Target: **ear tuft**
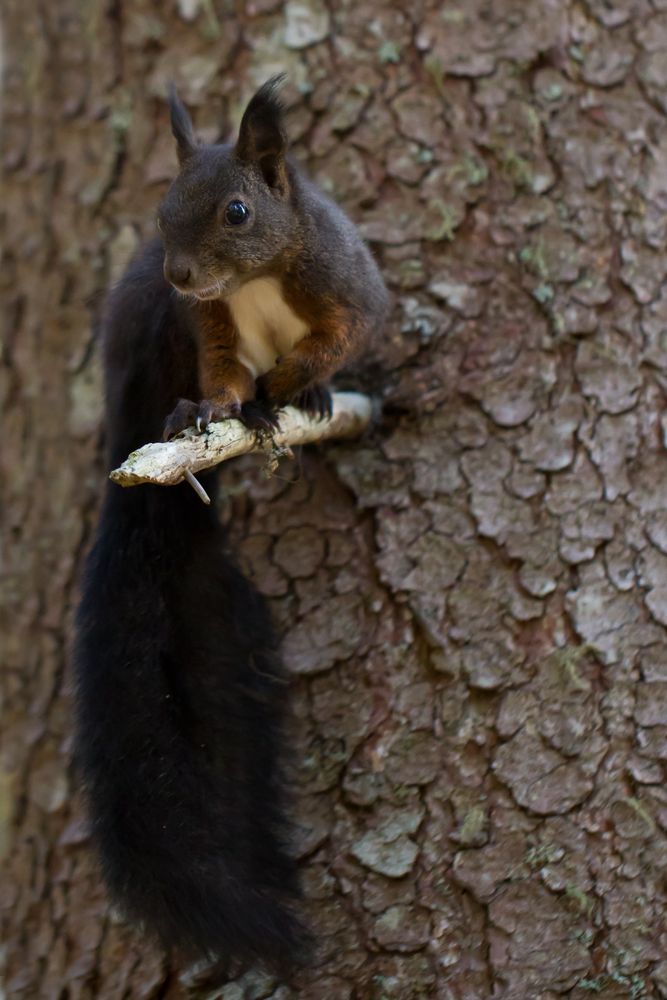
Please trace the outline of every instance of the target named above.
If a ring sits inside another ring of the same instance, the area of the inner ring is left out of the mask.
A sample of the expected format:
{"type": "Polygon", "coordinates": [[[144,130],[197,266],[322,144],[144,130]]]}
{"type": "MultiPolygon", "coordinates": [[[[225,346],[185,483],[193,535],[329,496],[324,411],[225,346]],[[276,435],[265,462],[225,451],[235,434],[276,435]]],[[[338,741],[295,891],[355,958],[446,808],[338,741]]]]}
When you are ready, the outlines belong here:
{"type": "Polygon", "coordinates": [[[283,195],[287,189],[287,173],[284,159],[288,143],[284,122],[284,106],[277,93],[285,79],[285,75],[281,74],[270,79],[254,94],[246,108],[241,123],[235,153],[242,162],[258,165],[268,185],[283,195]]]}
{"type": "Polygon", "coordinates": [[[171,83],[169,90],[169,102],[171,121],[171,129],[177,144],[178,159],[181,166],[196,152],[198,145],[191,118],[185,106],[178,95],[175,85],[171,83]]]}

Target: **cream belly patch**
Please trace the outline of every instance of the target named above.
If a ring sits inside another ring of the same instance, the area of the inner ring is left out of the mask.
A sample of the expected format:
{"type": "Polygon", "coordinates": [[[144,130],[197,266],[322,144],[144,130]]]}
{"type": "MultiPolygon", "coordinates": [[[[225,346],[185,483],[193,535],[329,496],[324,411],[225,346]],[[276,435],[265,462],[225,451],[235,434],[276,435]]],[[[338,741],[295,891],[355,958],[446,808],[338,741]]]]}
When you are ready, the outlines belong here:
{"type": "Polygon", "coordinates": [[[280,282],[274,278],[259,278],[247,283],[229,298],[228,303],[235,325],[239,333],[238,359],[249,368],[255,378],[265,373],[275,366],[277,357],[287,355],[299,341],[310,332],[308,325],[294,313],[283,297],[280,282]]]}

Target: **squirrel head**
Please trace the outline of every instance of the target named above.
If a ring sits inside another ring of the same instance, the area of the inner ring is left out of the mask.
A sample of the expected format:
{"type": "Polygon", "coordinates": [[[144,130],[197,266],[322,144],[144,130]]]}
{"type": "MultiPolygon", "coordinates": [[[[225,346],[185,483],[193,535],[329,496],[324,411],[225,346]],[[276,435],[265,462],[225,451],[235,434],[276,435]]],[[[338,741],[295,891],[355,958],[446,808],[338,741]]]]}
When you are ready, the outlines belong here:
{"type": "Polygon", "coordinates": [[[157,221],[165,249],[164,273],[167,280],[182,293],[202,299],[224,298],[250,279],[279,271],[294,241],[297,218],[292,202],[288,166],[286,161],[287,139],[283,118],[285,111],[276,93],[284,77],[269,79],[252,97],[243,115],[236,144],[201,145],[196,138],[190,116],[173,88],[170,95],[171,125],[176,142],[180,171],[158,209],[157,221]]]}

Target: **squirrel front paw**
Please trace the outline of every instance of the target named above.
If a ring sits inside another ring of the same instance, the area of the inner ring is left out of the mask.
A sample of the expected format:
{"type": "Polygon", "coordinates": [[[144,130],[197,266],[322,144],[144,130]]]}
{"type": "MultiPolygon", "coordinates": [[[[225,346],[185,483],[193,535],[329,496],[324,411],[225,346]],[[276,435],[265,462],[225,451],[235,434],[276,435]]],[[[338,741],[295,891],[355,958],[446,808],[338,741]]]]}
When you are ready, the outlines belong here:
{"type": "Polygon", "coordinates": [[[271,433],[273,431],[279,429],[279,420],[277,410],[267,400],[251,400],[242,404],[240,419],[249,430],[267,432],[271,433]]]}
{"type": "Polygon", "coordinates": [[[306,381],[300,368],[288,359],[284,359],[276,366],[256,379],[256,399],[269,403],[276,410],[291,403],[306,381]]]}
{"type": "Polygon", "coordinates": [[[283,363],[256,380],[257,398],[266,402],[276,410],[290,404],[306,412],[311,416],[320,419],[331,418],[333,410],[333,404],[330,389],[323,383],[316,382],[304,387],[304,372],[297,367],[283,363]]]}
{"type": "Polygon", "coordinates": [[[168,441],[189,427],[195,427],[200,434],[207,428],[209,423],[227,419],[241,417],[241,402],[238,396],[232,397],[219,397],[211,399],[204,399],[198,403],[185,399],[180,399],[172,412],[166,419],[163,434],[163,440],[168,441]]]}
{"type": "Polygon", "coordinates": [[[294,406],[321,420],[332,417],[333,410],[333,403],[331,393],[328,387],[321,383],[315,383],[297,394],[293,401],[294,406]]]}

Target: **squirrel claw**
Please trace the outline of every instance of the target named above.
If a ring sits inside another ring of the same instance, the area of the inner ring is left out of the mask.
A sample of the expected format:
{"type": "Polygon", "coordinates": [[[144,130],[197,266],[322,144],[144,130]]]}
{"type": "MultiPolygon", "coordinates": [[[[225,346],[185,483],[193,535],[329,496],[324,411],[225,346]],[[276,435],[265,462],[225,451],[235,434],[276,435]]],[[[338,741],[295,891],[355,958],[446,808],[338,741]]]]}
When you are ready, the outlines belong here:
{"type": "Polygon", "coordinates": [[[229,403],[217,403],[213,400],[202,399],[198,404],[186,399],[180,399],[175,408],[166,420],[163,435],[165,441],[170,440],[189,427],[194,427],[199,434],[204,433],[210,423],[227,419],[241,417],[241,404],[237,401],[229,403]]]}
{"type": "Polygon", "coordinates": [[[241,410],[240,419],[249,430],[271,432],[279,428],[279,421],[277,412],[267,401],[261,400],[253,400],[247,402],[242,405],[241,410]]]}
{"type": "Polygon", "coordinates": [[[169,441],[175,437],[187,428],[194,425],[199,406],[191,400],[180,398],[176,406],[166,419],[163,432],[163,441],[169,441]]]}
{"type": "Polygon", "coordinates": [[[294,399],[294,405],[308,414],[321,420],[331,418],[333,411],[333,403],[331,394],[327,386],[316,382],[315,384],[301,391],[294,399]]]}

